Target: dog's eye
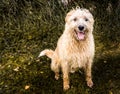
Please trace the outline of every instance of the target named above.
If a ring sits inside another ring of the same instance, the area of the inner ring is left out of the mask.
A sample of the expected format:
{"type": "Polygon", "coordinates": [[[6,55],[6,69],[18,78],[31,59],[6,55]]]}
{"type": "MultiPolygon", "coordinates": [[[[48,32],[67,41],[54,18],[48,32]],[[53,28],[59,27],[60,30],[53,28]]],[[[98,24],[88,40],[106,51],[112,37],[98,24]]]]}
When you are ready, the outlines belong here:
{"type": "Polygon", "coordinates": [[[77,18],[72,19],[75,21],[77,21],[77,18]]]}
{"type": "Polygon", "coordinates": [[[86,19],[85,17],[85,21],[88,21],[87,17],[86,19]]]}

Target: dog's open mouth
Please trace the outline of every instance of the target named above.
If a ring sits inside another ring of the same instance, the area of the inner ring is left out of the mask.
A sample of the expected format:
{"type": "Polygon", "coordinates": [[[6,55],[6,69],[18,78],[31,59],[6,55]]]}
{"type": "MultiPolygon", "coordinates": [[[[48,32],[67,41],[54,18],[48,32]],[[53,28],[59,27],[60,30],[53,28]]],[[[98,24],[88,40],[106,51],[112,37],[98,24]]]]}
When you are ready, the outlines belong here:
{"type": "Polygon", "coordinates": [[[76,35],[78,40],[84,40],[85,36],[85,32],[83,31],[77,31],[75,30],[76,35]]]}

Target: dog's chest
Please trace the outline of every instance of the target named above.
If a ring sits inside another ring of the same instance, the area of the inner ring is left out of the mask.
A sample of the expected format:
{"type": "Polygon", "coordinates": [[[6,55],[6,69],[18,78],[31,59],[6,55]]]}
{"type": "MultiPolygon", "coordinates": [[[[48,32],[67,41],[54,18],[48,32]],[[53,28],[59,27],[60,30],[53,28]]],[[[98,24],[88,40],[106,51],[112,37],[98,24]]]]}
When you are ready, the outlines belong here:
{"type": "Polygon", "coordinates": [[[83,53],[82,53],[76,52],[78,53],[74,53],[69,56],[69,63],[68,61],[70,69],[71,72],[75,71],[79,68],[84,67],[87,62],[88,58],[88,56],[83,53]]]}
{"type": "Polygon", "coordinates": [[[86,67],[85,66],[88,61],[88,59],[92,58],[94,55],[94,44],[93,40],[89,41],[84,41],[79,43],[73,40],[69,40],[61,42],[62,46],[58,46],[60,47],[59,53],[60,57],[60,59],[64,61],[64,60],[68,62],[69,64],[69,68],[71,72],[77,71],[75,70],[82,67],[86,67]]]}
{"type": "Polygon", "coordinates": [[[79,68],[84,67],[85,67],[85,66],[89,59],[93,57],[94,53],[94,47],[92,47],[92,43],[88,44],[90,43],[86,43],[84,44],[76,45],[76,46],[72,44],[69,46],[69,52],[67,49],[67,53],[68,57],[67,57],[69,61],[70,70],[73,71],[79,68]]]}

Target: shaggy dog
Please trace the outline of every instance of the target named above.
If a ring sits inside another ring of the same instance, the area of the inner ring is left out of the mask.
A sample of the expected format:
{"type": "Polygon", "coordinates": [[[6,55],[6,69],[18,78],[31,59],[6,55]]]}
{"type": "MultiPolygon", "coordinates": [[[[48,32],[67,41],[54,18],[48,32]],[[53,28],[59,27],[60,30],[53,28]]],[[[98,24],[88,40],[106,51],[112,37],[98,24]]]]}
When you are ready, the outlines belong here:
{"type": "Polygon", "coordinates": [[[65,25],[65,29],[63,33],[59,39],[55,51],[47,49],[43,50],[39,55],[39,57],[45,55],[47,55],[52,60],[51,64],[51,68],[55,73],[55,77],[56,81],[59,77],[59,73],[61,67],[62,70],[63,76],[63,89],[65,90],[69,89],[69,73],[72,72],[72,73],[76,71],[77,69],[82,68],[85,70],[87,85],[90,87],[94,86],[93,85],[91,72],[92,64],[94,56],[94,40],[92,32],[93,32],[93,28],[94,20],[92,14],[86,9],[85,9],[78,8],[74,9],[69,12],[68,13],[65,19],[66,24],[65,25]]]}

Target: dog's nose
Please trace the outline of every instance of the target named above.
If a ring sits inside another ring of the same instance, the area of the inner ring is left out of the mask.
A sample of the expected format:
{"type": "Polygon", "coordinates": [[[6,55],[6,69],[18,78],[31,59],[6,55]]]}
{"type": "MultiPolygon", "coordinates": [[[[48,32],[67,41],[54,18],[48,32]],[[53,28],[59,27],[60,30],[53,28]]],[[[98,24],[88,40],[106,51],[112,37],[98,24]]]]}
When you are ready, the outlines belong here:
{"type": "Polygon", "coordinates": [[[82,31],[84,28],[85,27],[80,25],[78,28],[80,28],[78,29],[82,31]]]}

